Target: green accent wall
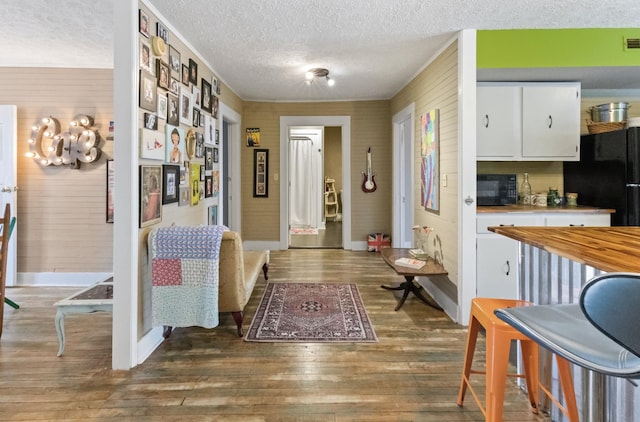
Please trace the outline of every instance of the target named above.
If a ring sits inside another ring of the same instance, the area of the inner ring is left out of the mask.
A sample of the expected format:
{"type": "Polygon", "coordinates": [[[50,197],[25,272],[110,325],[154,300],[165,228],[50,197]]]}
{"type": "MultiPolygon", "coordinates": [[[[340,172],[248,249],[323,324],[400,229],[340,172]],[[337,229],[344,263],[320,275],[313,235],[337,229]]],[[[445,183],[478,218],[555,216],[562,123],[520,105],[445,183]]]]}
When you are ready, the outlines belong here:
{"type": "Polygon", "coordinates": [[[640,66],[640,49],[626,50],[624,38],[640,38],[640,28],[591,28],[587,29],[565,29],[497,30],[477,30],[477,68],[527,68],[550,67],[591,67],[624,66],[640,66]]]}

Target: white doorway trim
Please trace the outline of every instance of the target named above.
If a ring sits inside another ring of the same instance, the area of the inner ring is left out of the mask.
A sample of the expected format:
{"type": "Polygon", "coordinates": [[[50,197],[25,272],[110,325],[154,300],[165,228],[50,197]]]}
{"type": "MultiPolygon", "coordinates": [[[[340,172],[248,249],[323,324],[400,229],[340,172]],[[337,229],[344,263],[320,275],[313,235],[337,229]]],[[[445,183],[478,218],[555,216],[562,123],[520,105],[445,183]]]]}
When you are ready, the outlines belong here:
{"type": "MultiPolygon", "coordinates": [[[[229,169],[224,169],[228,179],[228,188],[229,192],[221,192],[221,195],[227,195],[229,208],[228,213],[228,226],[231,231],[241,232],[241,149],[242,140],[240,131],[241,123],[241,115],[221,102],[219,108],[220,113],[219,128],[222,137],[223,126],[222,121],[228,122],[228,151],[222,151],[223,154],[228,153],[228,159],[229,169]]],[[[219,217],[224,214],[224,210],[219,210],[219,217]]]]}
{"type": "Polygon", "coordinates": [[[322,126],[341,127],[342,178],[343,182],[342,193],[342,243],[344,249],[352,249],[351,240],[351,191],[350,146],[351,120],[350,116],[280,116],[280,123],[280,224],[280,249],[285,250],[289,248],[289,230],[288,226],[289,218],[288,212],[289,202],[289,181],[288,166],[289,160],[288,151],[289,126],[322,126]]]}
{"type": "Polygon", "coordinates": [[[392,242],[394,248],[407,248],[412,247],[412,234],[414,201],[413,196],[413,184],[412,184],[414,168],[414,145],[415,127],[414,123],[415,109],[415,103],[412,103],[393,116],[392,120],[393,142],[393,179],[392,242]],[[410,133],[405,133],[408,127],[410,133]]]}

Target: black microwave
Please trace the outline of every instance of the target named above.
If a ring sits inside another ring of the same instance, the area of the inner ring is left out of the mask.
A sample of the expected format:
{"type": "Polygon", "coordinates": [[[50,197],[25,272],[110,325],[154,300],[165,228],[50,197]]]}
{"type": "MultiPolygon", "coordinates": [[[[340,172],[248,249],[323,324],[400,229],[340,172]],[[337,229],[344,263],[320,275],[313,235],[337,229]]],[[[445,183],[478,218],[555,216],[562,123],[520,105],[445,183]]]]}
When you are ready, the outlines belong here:
{"type": "Polygon", "coordinates": [[[495,206],[517,204],[518,191],[517,176],[514,174],[477,174],[477,206],[495,206]]]}

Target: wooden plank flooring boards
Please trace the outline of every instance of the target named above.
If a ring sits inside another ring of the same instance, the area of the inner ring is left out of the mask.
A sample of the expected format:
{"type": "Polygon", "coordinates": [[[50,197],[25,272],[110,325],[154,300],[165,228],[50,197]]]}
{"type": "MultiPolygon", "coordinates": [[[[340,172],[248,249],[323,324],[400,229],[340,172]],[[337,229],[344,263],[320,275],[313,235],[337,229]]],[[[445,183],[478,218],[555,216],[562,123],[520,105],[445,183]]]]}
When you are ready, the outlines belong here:
{"type": "MultiPolygon", "coordinates": [[[[306,422],[325,421],[483,421],[482,415],[469,394],[464,408],[457,407],[456,400],[467,330],[415,298],[409,298],[399,312],[393,312],[397,297],[378,286],[403,281],[383,262],[378,253],[302,249],[271,252],[270,282],[295,281],[356,282],[380,341],[374,344],[250,343],[237,338],[231,315],[221,315],[221,326],[211,330],[198,328],[178,329],[141,365],[129,371],[111,371],[111,314],[69,315],[65,321],[67,340],[64,355],[58,359],[53,303],[77,290],[66,288],[10,288],[7,295],[22,305],[18,311],[6,306],[4,334],[0,341],[0,420],[137,420],[286,421],[306,422]]],[[[547,420],[529,413],[526,396],[509,380],[505,406],[505,421],[534,421],[547,420]]],[[[264,282],[260,279],[246,310],[246,325],[251,320],[264,289],[264,282]]],[[[484,355],[480,350],[477,359],[482,362],[484,355]]]]}

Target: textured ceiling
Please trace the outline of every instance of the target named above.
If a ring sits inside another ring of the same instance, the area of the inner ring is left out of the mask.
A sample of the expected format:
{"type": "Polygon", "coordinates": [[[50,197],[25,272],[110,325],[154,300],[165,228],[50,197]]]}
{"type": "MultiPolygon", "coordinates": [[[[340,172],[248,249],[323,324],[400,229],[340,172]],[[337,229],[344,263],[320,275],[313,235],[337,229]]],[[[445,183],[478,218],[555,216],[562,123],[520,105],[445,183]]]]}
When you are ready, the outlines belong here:
{"type": "MultiPolygon", "coordinates": [[[[636,0],[548,0],[526,1],[500,0],[322,0],[148,0],[149,4],[170,20],[171,26],[181,33],[212,67],[220,78],[245,100],[294,101],[390,98],[403,86],[461,29],[568,28],[599,27],[637,27],[640,20],[640,3],[636,0]],[[306,86],[303,79],[304,70],[313,67],[327,67],[336,83],[331,89],[323,83],[306,86]]],[[[114,0],[0,0],[0,66],[36,66],[109,68],[113,66],[113,38],[114,0]]],[[[590,75],[581,76],[586,82],[590,75]]]]}

